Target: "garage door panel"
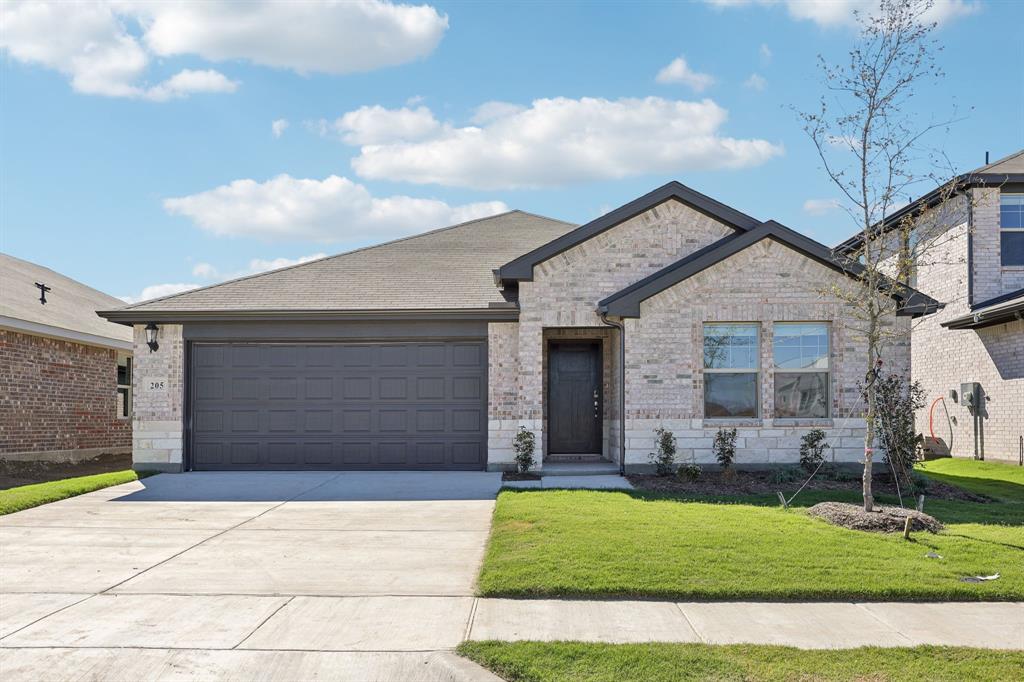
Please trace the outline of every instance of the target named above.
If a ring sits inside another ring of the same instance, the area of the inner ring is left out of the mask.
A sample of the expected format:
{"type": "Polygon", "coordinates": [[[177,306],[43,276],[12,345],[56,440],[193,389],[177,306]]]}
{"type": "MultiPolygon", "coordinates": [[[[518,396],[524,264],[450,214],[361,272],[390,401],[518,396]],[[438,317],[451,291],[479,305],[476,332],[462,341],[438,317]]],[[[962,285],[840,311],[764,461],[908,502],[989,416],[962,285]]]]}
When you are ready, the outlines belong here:
{"type": "Polygon", "coordinates": [[[192,416],[191,462],[194,469],[482,469],[485,462],[486,424],[486,344],[482,341],[426,341],[422,342],[333,344],[195,343],[192,349],[192,416]]]}

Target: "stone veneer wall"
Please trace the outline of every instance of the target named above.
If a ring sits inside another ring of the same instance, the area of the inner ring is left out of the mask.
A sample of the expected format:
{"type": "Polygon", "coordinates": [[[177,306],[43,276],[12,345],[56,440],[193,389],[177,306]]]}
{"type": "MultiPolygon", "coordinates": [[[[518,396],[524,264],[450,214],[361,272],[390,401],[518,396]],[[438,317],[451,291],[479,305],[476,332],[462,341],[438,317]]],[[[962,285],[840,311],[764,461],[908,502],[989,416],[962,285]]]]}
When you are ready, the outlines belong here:
{"type": "Polygon", "coordinates": [[[181,325],[160,324],[158,335],[159,350],[151,352],[147,346],[144,325],[134,325],[134,366],[133,381],[134,403],[133,440],[133,467],[138,470],[182,471],[183,456],[184,344],[181,325]],[[164,382],[162,388],[151,384],[160,381],[164,382]]]}
{"type": "Polygon", "coordinates": [[[0,330],[0,459],[58,461],[73,461],[107,454],[127,452],[131,438],[131,420],[118,416],[117,375],[117,350],[6,330],[0,330]]]}
{"type": "MultiPolygon", "coordinates": [[[[934,434],[948,443],[952,429],[952,451],[955,456],[974,457],[973,418],[959,403],[960,383],[976,381],[980,383],[986,397],[983,424],[985,458],[1018,461],[1021,437],[1024,431],[1024,321],[1016,321],[975,330],[952,330],[941,327],[942,322],[967,314],[970,310],[967,294],[967,224],[952,227],[928,263],[918,267],[916,281],[917,289],[946,304],[944,310],[915,322],[912,338],[912,377],[924,387],[927,405],[915,415],[918,432],[929,435],[929,409],[933,401],[942,396],[950,416],[949,422],[940,403],[934,414],[934,434]],[[950,397],[950,390],[957,390],[958,403],[950,397]]],[[[986,216],[986,208],[974,205],[974,301],[980,301],[997,296],[1007,280],[1000,271],[998,257],[998,223],[986,216]]],[[[995,190],[985,190],[989,205],[995,190]]],[[[1024,285],[1011,283],[1008,290],[1024,285]]]]}

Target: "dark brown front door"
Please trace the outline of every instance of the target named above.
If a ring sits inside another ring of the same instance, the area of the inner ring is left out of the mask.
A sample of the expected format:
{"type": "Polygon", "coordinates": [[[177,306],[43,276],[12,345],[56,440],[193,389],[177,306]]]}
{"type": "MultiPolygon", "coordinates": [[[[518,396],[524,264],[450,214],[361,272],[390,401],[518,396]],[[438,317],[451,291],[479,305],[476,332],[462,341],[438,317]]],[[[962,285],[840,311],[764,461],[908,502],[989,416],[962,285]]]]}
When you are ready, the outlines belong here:
{"type": "Polygon", "coordinates": [[[549,365],[548,416],[549,427],[548,450],[550,454],[601,454],[602,419],[601,414],[601,342],[589,342],[552,342],[549,347],[549,365]]]}

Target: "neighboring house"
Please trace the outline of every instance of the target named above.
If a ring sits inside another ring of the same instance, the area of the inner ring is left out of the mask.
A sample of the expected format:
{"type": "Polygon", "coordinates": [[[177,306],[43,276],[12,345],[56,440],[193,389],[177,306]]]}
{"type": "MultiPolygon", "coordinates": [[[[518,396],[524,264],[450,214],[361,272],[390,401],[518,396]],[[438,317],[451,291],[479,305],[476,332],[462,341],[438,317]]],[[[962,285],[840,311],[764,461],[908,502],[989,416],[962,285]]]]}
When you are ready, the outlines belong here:
{"type": "MultiPolygon", "coordinates": [[[[762,223],[674,181],[581,227],[515,211],[276,271],[101,313],[108,319],[135,326],[135,467],[155,469],[512,469],[512,439],[521,426],[536,432],[542,464],[560,459],[607,461],[645,470],[658,425],[675,430],[681,455],[712,462],[711,441],[721,426],[738,427],[739,463],[796,462],[800,435],[817,426],[835,438],[832,453],[839,461],[858,461],[864,455],[858,384],[865,371],[866,349],[847,326],[852,312],[840,300],[820,292],[852,282],[825,246],[771,221],[762,223]],[[147,351],[147,325],[158,347],[147,351]]],[[[904,288],[897,294],[906,316],[934,311],[935,301],[904,288]]],[[[907,371],[910,341],[886,350],[891,367],[907,371]]],[[[908,317],[892,317],[885,324],[908,327],[908,317]]]]}
{"type": "Polygon", "coordinates": [[[127,454],[131,449],[131,379],[133,346],[131,330],[99,318],[95,311],[124,304],[123,302],[44,267],[0,253],[0,460],[76,461],[106,454],[127,454]]]}
{"type": "MultiPolygon", "coordinates": [[[[934,235],[937,247],[916,270],[912,285],[946,305],[940,312],[915,323],[912,335],[912,378],[922,383],[927,403],[917,414],[917,430],[926,436],[940,438],[954,455],[1021,462],[1024,449],[1024,149],[1010,156],[955,178],[956,192],[937,190],[915,201],[887,218],[885,224],[890,227],[928,207],[943,215],[950,228],[940,236],[934,235]],[[977,384],[978,410],[966,406],[963,394],[964,384],[977,384]]],[[[836,248],[841,251],[860,243],[856,236],[836,248]]]]}

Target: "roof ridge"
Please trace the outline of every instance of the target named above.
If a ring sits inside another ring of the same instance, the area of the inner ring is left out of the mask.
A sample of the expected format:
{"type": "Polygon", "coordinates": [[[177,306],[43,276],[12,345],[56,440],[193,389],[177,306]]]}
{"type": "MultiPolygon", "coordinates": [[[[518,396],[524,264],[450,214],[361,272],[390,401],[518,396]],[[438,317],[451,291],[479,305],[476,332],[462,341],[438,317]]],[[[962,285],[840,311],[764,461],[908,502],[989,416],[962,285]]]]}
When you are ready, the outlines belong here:
{"type": "Polygon", "coordinates": [[[281,272],[363,252],[411,240],[436,234],[457,228],[515,213],[520,213],[555,222],[565,222],[515,209],[511,209],[503,212],[477,218],[423,232],[405,236],[377,244],[373,244],[312,260],[294,264],[271,270],[255,273],[200,287],[156,298],[137,302],[118,309],[128,310],[145,305],[207,290],[226,285],[257,278],[281,272]]]}
{"type": "Polygon", "coordinates": [[[70,282],[77,286],[98,294],[107,299],[120,300],[116,297],[106,292],[99,289],[44,265],[3,252],[0,252],[0,257],[8,258],[38,269],[45,270],[55,276],[65,281],[70,282]]]}

